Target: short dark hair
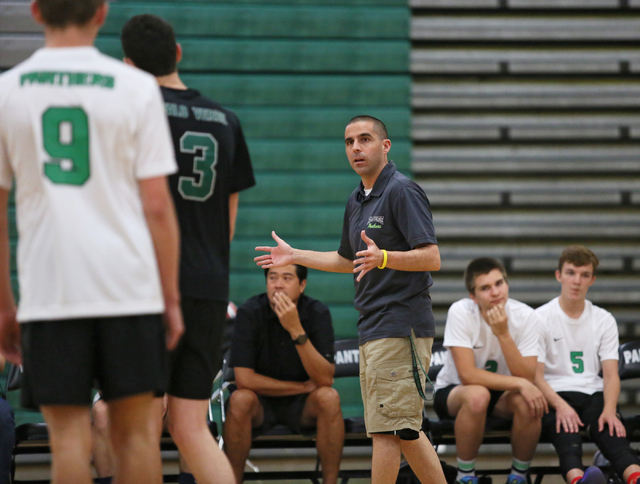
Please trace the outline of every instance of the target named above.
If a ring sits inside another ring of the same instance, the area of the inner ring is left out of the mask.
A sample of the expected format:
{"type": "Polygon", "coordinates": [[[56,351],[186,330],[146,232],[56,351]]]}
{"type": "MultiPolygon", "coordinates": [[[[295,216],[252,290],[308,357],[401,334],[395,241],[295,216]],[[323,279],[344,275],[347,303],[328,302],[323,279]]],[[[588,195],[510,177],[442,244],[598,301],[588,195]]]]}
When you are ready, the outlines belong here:
{"type": "Polygon", "coordinates": [[[564,263],[570,263],[577,267],[585,266],[591,264],[593,269],[594,274],[599,263],[599,259],[592,251],[585,247],[580,245],[573,245],[567,247],[562,253],[559,259],[558,269],[561,273],[564,263]]]}
{"type": "Polygon", "coordinates": [[[55,28],[64,28],[70,25],[82,26],[87,24],[95,15],[97,11],[105,2],[105,0],[36,0],[43,19],[46,25],[55,28]]]}
{"type": "Polygon", "coordinates": [[[380,120],[372,116],[366,115],[359,115],[352,118],[346,126],[358,122],[372,122],[377,135],[382,139],[388,139],[388,132],[386,127],[384,123],[380,120]]]}
{"type": "Polygon", "coordinates": [[[121,41],[124,53],[137,67],[155,76],[162,76],[171,74],[176,71],[176,60],[177,48],[174,30],[169,23],[157,16],[149,14],[143,14],[132,17],[124,26],[121,35],[121,41]]]}
{"type": "Polygon", "coordinates": [[[475,281],[478,276],[487,274],[496,269],[502,273],[504,279],[508,284],[508,280],[505,268],[500,262],[495,259],[486,257],[483,257],[472,260],[467,267],[464,274],[464,278],[465,286],[469,293],[470,294],[475,294],[475,281]]]}
{"type": "MultiPolygon", "coordinates": [[[[296,274],[298,278],[300,283],[301,283],[307,279],[308,271],[307,267],[302,265],[294,264],[296,272],[296,274]]],[[[266,268],[265,270],[264,268],[265,280],[268,276],[268,275],[270,268],[266,268]]]]}

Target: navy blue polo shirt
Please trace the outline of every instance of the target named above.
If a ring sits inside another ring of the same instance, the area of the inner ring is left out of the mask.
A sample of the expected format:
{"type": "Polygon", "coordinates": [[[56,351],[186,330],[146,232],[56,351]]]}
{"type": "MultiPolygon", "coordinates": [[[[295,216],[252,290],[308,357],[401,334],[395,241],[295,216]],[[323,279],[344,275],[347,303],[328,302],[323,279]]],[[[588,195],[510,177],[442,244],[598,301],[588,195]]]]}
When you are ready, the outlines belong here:
{"type": "MultiPolygon", "coordinates": [[[[300,357],[288,331],[283,328],[277,316],[271,307],[266,292],[249,299],[238,309],[233,331],[230,360],[230,367],[252,368],[258,374],[280,380],[304,382],[309,379],[300,357]]],[[[334,363],[334,334],[330,312],[327,306],[321,302],[302,294],[298,300],[297,308],[302,327],[317,351],[331,363],[334,363]]]]}
{"type": "MultiPolygon", "coordinates": [[[[390,161],[383,169],[376,181],[370,194],[366,196],[362,182],[349,198],[345,211],[341,245],[337,253],[347,259],[354,261],[356,253],[368,247],[361,237],[362,229],[382,249],[389,251],[408,251],[421,244],[437,244],[429,203],[425,194],[418,184],[398,172],[394,163],[390,161]]],[[[417,337],[435,337],[435,327],[429,288],[433,282],[429,272],[398,271],[386,268],[369,271],[358,283],[354,274],[355,294],[354,305],[360,314],[358,326],[360,344],[379,339],[410,336],[412,328],[417,337]]]]}

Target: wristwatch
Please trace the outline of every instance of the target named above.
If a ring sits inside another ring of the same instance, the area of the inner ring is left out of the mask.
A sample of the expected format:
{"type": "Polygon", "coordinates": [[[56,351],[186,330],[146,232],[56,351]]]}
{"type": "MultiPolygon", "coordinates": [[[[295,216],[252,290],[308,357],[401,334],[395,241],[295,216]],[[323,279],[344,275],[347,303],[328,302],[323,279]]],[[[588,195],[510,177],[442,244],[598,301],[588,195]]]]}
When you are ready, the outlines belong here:
{"type": "Polygon", "coordinates": [[[295,345],[301,345],[305,344],[308,340],[308,335],[304,333],[302,334],[300,334],[297,338],[293,339],[292,339],[295,345]]]}

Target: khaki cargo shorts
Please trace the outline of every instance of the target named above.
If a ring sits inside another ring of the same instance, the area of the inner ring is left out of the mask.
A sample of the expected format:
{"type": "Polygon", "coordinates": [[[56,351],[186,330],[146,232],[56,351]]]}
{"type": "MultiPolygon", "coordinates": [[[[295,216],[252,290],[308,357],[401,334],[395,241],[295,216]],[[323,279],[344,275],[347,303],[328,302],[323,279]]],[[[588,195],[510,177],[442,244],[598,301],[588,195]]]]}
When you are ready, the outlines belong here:
{"type": "MultiPolygon", "coordinates": [[[[388,432],[396,430],[409,429],[420,431],[422,427],[423,401],[419,395],[414,379],[410,339],[406,338],[392,338],[370,341],[359,347],[360,382],[364,408],[366,429],[369,436],[373,433],[388,432]]],[[[428,371],[430,363],[433,338],[417,338],[413,335],[415,346],[424,370],[428,371]]],[[[425,390],[425,375],[419,367],[422,386],[425,390]]]]}

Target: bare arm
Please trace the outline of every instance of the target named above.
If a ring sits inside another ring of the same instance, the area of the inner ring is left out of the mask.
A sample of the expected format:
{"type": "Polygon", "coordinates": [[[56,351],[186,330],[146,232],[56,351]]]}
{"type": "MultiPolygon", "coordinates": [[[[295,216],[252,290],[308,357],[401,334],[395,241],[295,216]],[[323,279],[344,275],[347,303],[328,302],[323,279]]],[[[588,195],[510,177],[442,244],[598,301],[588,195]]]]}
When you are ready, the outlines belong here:
{"type": "Polygon", "coordinates": [[[501,348],[511,375],[524,378],[531,382],[534,382],[536,372],[537,356],[523,357],[511,336],[509,334],[508,337],[499,338],[501,348]]]}
{"type": "Polygon", "coordinates": [[[481,315],[499,341],[500,346],[511,375],[524,378],[534,383],[536,373],[537,357],[533,356],[524,358],[509,331],[508,316],[503,304],[492,308],[481,315]]]}
{"type": "Polygon", "coordinates": [[[327,252],[321,252],[315,251],[294,249],[293,259],[293,263],[305,266],[310,268],[329,272],[348,273],[352,273],[352,261],[349,260],[339,255],[337,251],[327,252]]]}
{"type": "Polygon", "coordinates": [[[272,396],[285,396],[309,393],[316,388],[315,383],[311,380],[304,382],[285,381],[272,378],[257,373],[252,368],[236,367],[234,369],[236,383],[239,389],[248,389],[259,395],[272,396]]]}
{"type": "Polygon", "coordinates": [[[387,268],[403,271],[413,271],[417,272],[424,271],[436,271],[440,269],[440,258],[439,249],[436,244],[427,244],[408,251],[387,251],[387,268]]]}
{"type": "Polygon", "coordinates": [[[174,207],[165,176],[139,180],[140,194],[145,216],[154,245],[162,287],[165,309],[165,324],[167,328],[167,346],[170,350],[175,348],[184,330],[180,306],[180,297],[178,285],[179,255],[179,231],[174,207]]]}
{"type": "Polygon", "coordinates": [[[538,388],[525,378],[514,376],[496,374],[476,367],[473,352],[470,348],[456,347],[450,347],[451,351],[458,374],[463,385],[480,385],[492,390],[513,391],[520,392],[527,402],[530,408],[532,415],[540,416],[548,411],[548,406],[544,397],[538,388]]]}
{"type": "Polygon", "coordinates": [[[282,267],[291,264],[296,264],[319,270],[330,272],[348,273],[352,273],[352,262],[339,255],[337,251],[329,252],[323,252],[295,249],[288,244],[272,231],[272,237],[277,243],[277,247],[260,246],[255,249],[269,253],[253,259],[261,268],[282,267]]]}
{"type": "MultiPolygon", "coordinates": [[[[408,251],[387,251],[387,259],[386,268],[403,271],[436,271],[440,269],[440,256],[438,246],[434,244],[425,244],[408,251]]],[[[364,275],[368,272],[382,266],[384,262],[384,255],[382,250],[378,248],[375,242],[367,236],[363,229],[360,236],[367,245],[367,249],[356,253],[356,258],[353,262],[354,267],[353,272],[359,274],[357,280],[361,280],[364,275]]]]}
{"type": "Polygon", "coordinates": [[[7,359],[17,364],[21,364],[20,337],[20,329],[16,319],[16,306],[11,287],[10,264],[9,230],[8,225],[8,215],[7,211],[9,194],[8,190],[0,189],[0,349],[7,359]]]}
{"type": "Polygon", "coordinates": [[[521,377],[533,382],[536,374],[537,357],[523,357],[514,340],[509,332],[508,323],[508,317],[504,306],[496,306],[487,311],[483,317],[491,329],[493,334],[497,337],[511,375],[521,377]]]}
{"type": "Polygon", "coordinates": [[[330,387],[333,383],[333,378],[335,371],[335,365],[330,363],[319,353],[310,340],[308,340],[304,345],[296,345],[296,348],[306,371],[317,387],[327,386],[330,387]]]}
{"type": "Polygon", "coordinates": [[[463,385],[480,385],[492,390],[511,391],[520,391],[526,383],[526,379],[520,377],[496,374],[480,368],[476,368],[473,352],[470,348],[458,347],[452,347],[450,348],[458,374],[463,385]]]}
{"type": "Polygon", "coordinates": [[[540,362],[536,366],[535,384],[541,391],[549,405],[556,410],[556,432],[560,433],[561,427],[565,432],[572,433],[579,432],[579,428],[584,425],[577,413],[566,401],[555,392],[544,378],[545,364],[540,362]]]}
{"type": "MultiPolygon", "coordinates": [[[[303,345],[296,345],[296,349],[300,357],[306,372],[317,387],[332,385],[335,366],[327,361],[317,350],[311,341],[307,340],[303,345]]],[[[299,336],[305,333],[304,329],[299,318],[299,314],[296,306],[284,292],[276,292],[274,295],[274,310],[283,328],[288,331],[292,339],[296,339],[299,336]]]]}
{"type": "Polygon", "coordinates": [[[229,198],[229,216],[230,232],[229,241],[232,242],[235,232],[236,222],[238,209],[239,199],[239,193],[237,192],[231,194],[229,198]]]}
{"type": "Polygon", "coordinates": [[[535,381],[536,386],[540,389],[543,394],[548,402],[550,406],[557,410],[560,407],[568,403],[554,391],[545,379],[544,377],[545,363],[537,363],[537,368],[536,372],[535,381]]]}
{"type": "Polygon", "coordinates": [[[598,421],[599,427],[599,431],[603,431],[605,423],[608,424],[610,436],[615,434],[620,437],[626,437],[626,430],[624,426],[617,416],[617,405],[620,392],[620,380],[618,372],[618,360],[602,360],[603,379],[604,407],[601,415],[598,421]]]}
{"type": "Polygon", "coordinates": [[[604,389],[603,388],[604,396],[604,409],[610,412],[615,413],[617,406],[621,385],[618,370],[618,360],[604,360],[602,362],[604,389]]]}

